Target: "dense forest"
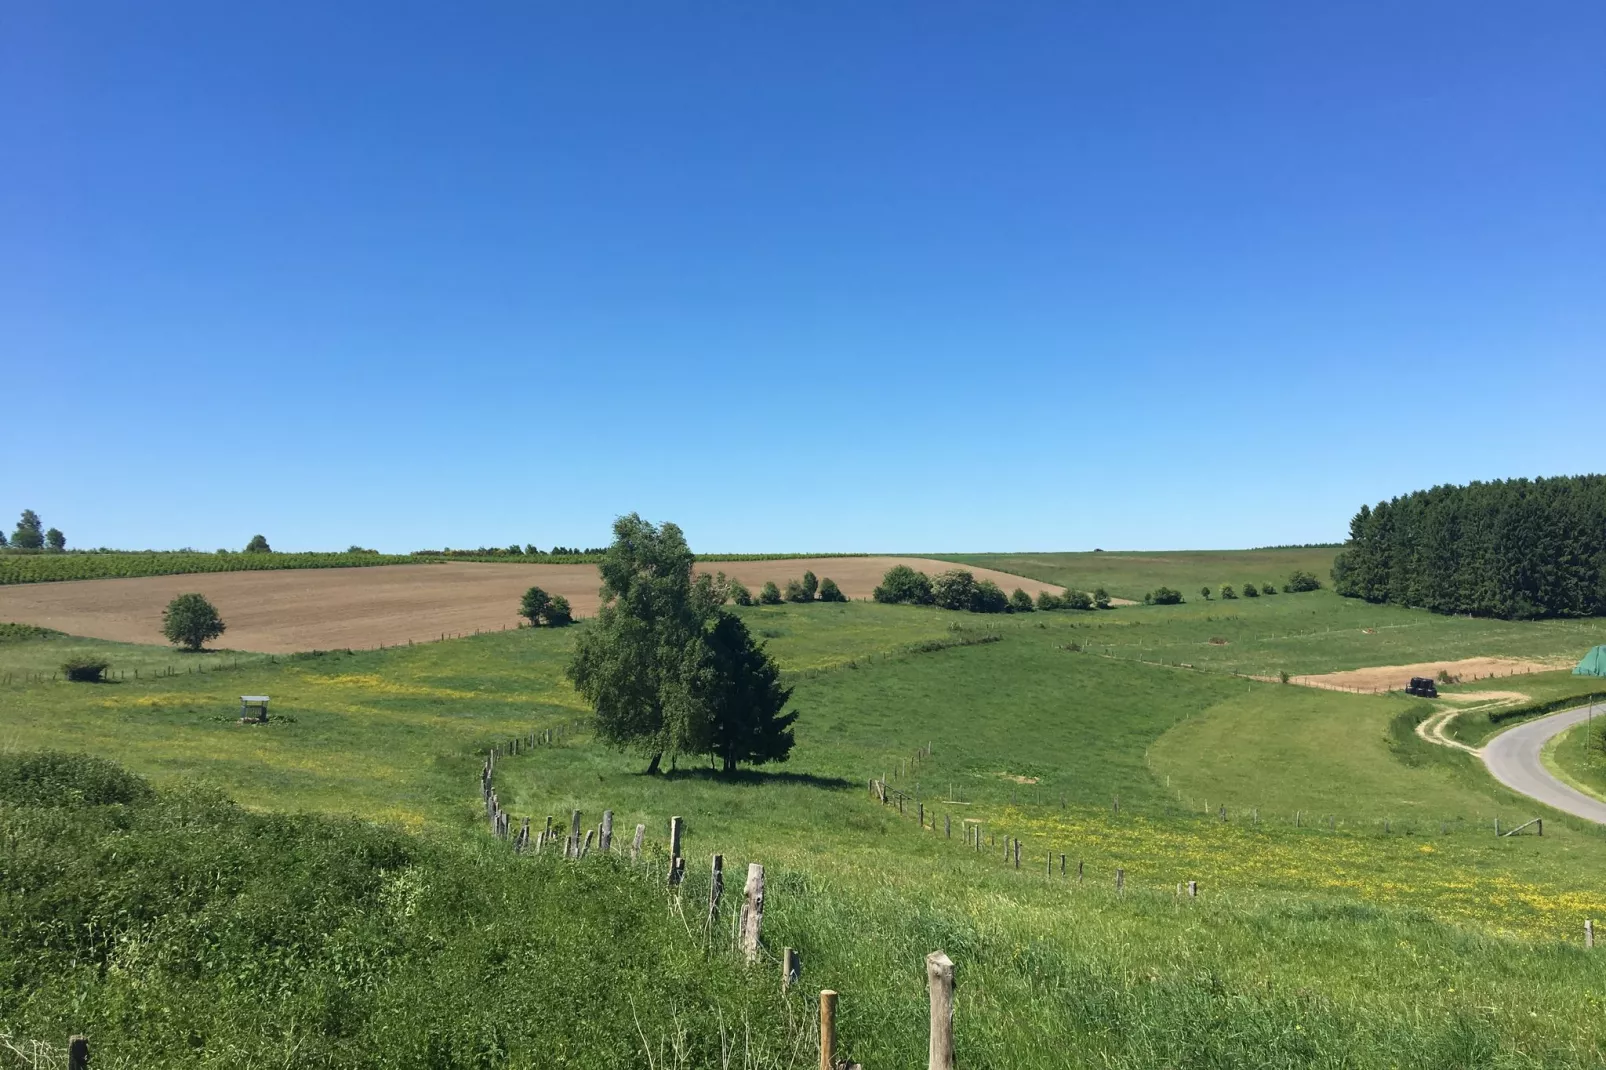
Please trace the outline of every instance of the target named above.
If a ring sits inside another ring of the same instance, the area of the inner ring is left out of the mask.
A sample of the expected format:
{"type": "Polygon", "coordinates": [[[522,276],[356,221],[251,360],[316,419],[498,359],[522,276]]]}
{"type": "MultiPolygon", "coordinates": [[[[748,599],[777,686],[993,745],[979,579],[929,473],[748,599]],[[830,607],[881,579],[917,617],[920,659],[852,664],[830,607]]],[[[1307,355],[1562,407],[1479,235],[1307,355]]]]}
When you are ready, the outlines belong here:
{"type": "Polygon", "coordinates": [[[1514,618],[1606,615],[1606,476],[1587,475],[1440,486],[1360,509],[1351,522],[1350,537],[1333,565],[1334,586],[1340,595],[1425,608],[1438,612],[1514,618]]]}

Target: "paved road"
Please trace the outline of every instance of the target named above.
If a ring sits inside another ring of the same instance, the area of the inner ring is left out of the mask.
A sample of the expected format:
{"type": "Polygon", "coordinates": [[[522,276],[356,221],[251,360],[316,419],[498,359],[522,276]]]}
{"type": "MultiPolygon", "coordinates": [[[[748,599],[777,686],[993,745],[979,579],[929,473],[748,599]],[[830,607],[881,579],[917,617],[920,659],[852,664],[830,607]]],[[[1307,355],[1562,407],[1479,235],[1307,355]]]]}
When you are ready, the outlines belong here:
{"type": "MultiPolygon", "coordinates": [[[[1546,742],[1565,729],[1589,717],[1591,707],[1583,707],[1554,714],[1525,723],[1498,735],[1482,749],[1482,757],[1491,775],[1512,789],[1558,809],[1606,825],[1606,804],[1563,783],[1545,769],[1540,759],[1540,753],[1546,742]]],[[[1593,708],[1595,718],[1606,717],[1606,704],[1596,704],[1593,708]]]]}

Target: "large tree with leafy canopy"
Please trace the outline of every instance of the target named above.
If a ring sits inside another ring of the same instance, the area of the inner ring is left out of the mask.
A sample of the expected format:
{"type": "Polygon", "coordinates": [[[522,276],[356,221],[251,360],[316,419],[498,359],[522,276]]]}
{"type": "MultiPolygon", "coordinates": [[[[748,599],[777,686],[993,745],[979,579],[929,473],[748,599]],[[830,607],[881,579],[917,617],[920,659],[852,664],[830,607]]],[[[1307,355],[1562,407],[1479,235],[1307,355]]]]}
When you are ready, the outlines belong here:
{"type": "Polygon", "coordinates": [[[671,523],[654,526],[633,513],[614,522],[614,540],[600,564],[602,607],[576,644],[567,675],[593,707],[598,734],[606,743],[650,755],[648,773],[657,773],[666,754],[715,754],[732,770],[737,762],[783,761],[791,746],[790,717],[780,713],[791,692],[777,687],[778,671],[739,621],[692,583],[694,558],[679,527],[671,523]]]}

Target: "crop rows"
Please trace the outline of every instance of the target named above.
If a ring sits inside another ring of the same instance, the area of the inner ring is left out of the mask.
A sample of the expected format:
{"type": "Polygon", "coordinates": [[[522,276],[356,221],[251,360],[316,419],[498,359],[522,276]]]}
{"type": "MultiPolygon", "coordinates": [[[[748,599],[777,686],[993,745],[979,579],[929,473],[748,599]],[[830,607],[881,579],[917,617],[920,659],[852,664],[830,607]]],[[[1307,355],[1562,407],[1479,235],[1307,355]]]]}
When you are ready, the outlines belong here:
{"type": "Polygon", "coordinates": [[[432,562],[406,555],[386,555],[367,553],[244,553],[151,552],[0,554],[0,585],[85,579],[135,577],[195,573],[346,567],[432,562]]]}

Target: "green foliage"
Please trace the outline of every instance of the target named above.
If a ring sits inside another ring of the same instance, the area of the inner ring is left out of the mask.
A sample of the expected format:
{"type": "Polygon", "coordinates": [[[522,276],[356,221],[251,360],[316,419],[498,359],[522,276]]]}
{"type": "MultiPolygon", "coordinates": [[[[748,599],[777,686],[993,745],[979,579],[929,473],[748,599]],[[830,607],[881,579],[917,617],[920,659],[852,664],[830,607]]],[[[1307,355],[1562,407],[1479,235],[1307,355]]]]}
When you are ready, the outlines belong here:
{"type": "Polygon", "coordinates": [[[564,595],[553,595],[547,606],[543,619],[548,627],[561,627],[569,625],[573,620],[572,608],[569,601],[564,595]]]}
{"type": "Polygon", "coordinates": [[[727,583],[731,599],[737,606],[750,606],[754,604],[754,599],[749,589],[738,580],[732,579],[727,583]]]}
{"type": "Polygon", "coordinates": [[[795,603],[802,603],[812,601],[812,595],[807,589],[803,582],[794,578],[787,581],[785,591],[785,601],[795,603]]]}
{"type": "Polygon", "coordinates": [[[112,762],[97,756],[48,751],[0,752],[0,803],[52,808],[133,804],[147,801],[154,795],[147,781],[112,762]]]}
{"type": "Polygon", "coordinates": [[[932,582],[925,574],[905,565],[897,565],[886,572],[880,585],[876,587],[873,593],[874,600],[881,603],[927,605],[933,603],[934,597],[932,582]]]}
{"type": "Polygon", "coordinates": [[[23,510],[11,541],[12,548],[27,550],[38,550],[44,547],[44,536],[39,515],[32,510],[23,510]]]}
{"type": "Polygon", "coordinates": [[[1260,592],[1254,583],[1245,583],[1243,587],[1243,596],[1246,598],[1259,598],[1260,592]]]}
{"type": "Polygon", "coordinates": [[[833,579],[826,577],[821,580],[818,595],[820,602],[840,603],[848,600],[833,579]]]}
{"type": "Polygon", "coordinates": [[[272,552],[268,542],[264,536],[260,534],[256,534],[249,541],[245,547],[244,553],[268,553],[272,552]]]}
{"type": "Polygon", "coordinates": [[[1220,598],[1223,600],[1234,600],[1239,597],[1231,584],[1223,584],[1220,590],[1220,598]]]}
{"type": "Polygon", "coordinates": [[[154,551],[125,552],[107,551],[70,551],[57,554],[0,554],[0,585],[87,579],[247,571],[378,566],[382,565],[429,563],[409,556],[351,552],[339,553],[276,553],[248,554],[232,552],[154,551]]]}
{"type": "Polygon", "coordinates": [[[804,595],[803,601],[812,601],[815,599],[819,586],[817,578],[813,572],[806,570],[802,578],[802,591],[804,595]]]}
{"type": "Polygon", "coordinates": [[[100,682],[110,665],[109,660],[88,656],[75,656],[62,663],[62,672],[66,679],[73,682],[100,682]]]}
{"type": "Polygon", "coordinates": [[[1064,591],[1063,598],[1064,605],[1069,609],[1083,611],[1092,610],[1095,605],[1095,596],[1085,591],[1068,588],[1064,591]]]}
{"type": "Polygon", "coordinates": [[[1324,547],[1301,548],[1221,551],[1177,551],[1155,552],[1108,551],[1065,553],[951,554],[938,556],[966,567],[995,569],[1059,586],[1091,591],[1101,587],[1117,598],[1140,600],[1145,592],[1161,584],[1183,591],[1196,590],[1203,584],[1216,585],[1222,576],[1284,575],[1297,568],[1323,576],[1331,569],[1337,550],[1324,547]]]}
{"type": "Polygon", "coordinates": [[[725,604],[730,599],[730,582],[722,571],[715,575],[711,575],[705,572],[697,574],[692,584],[692,598],[696,613],[701,618],[708,616],[725,604]]]}
{"type": "Polygon", "coordinates": [[[1278,592],[1275,584],[1268,583],[1263,585],[1260,590],[1263,595],[1270,596],[1275,596],[1278,592]]]}
{"type": "Polygon", "coordinates": [[[1208,601],[1211,599],[1211,589],[1208,585],[1201,588],[1200,594],[1203,600],[1208,601]]]}
{"type": "Polygon", "coordinates": [[[64,534],[58,528],[52,527],[45,534],[46,549],[55,552],[65,551],[66,542],[64,534]]]}
{"type": "Polygon", "coordinates": [[[1036,608],[1040,611],[1053,611],[1067,608],[1063,597],[1050,591],[1040,591],[1036,599],[1036,608]]]}
{"type": "Polygon", "coordinates": [[[199,651],[206,642],[222,635],[226,627],[216,608],[200,593],[192,593],[176,596],[163,611],[163,634],[172,644],[186,647],[193,651],[199,651]]]}
{"type": "Polygon", "coordinates": [[[531,586],[523,595],[519,609],[519,615],[527,619],[533,627],[540,624],[552,601],[552,596],[539,586],[531,586]]]}
{"type": "Polygon", "coordinates": [[[953,569],[938,574],[931,580],[932,602],[939,608],[951,610],[971,610],[974,601],[976,584],[974,576],[971,572],[961,569],[953,569]]]}
{"type": "Polygon", "coordinates": [[[692,581],[693,558],[678,527],[671,522],[655,527],[634,514],[615,521],[615,538],[601,565],[603,605],[596,621],[576,642],[567,673],[583,697],[593,705],[598,736],[612,745],[652,754],[649,771],[657,771],[663,755],[702,754],[718,755],[729,772],[740,762],[784,761],[791,747],[790,725],[797,717],[781,712],[791,690],[779,688],[777,667],[754,642],[741,619],[723,611],[723,576],[692,581]]]}
{"type": "Polygon", "coordinates": [[[1008,604],[1010,612],[1032,612],[1036,608],[1032,598],[1021,588],[1017,587],[1009,596],[1008,604]]]}
{"type": "Polygon", "coordinates": [[[990,580],[976,581],[972,593],[970,611],[980,613],[1003,613],[1008,611],[1010,607],[1009,599],[998,585],[990,580]]]}
{"type": "Polygon", "coordinates": [[[780,590],[773,581],[766,581],[761,589],[758,601],[763,605],[779,605],[782,601],[782,595],[780,590]]]}
{"type": "Polygon", "coordinates": [[[1098,610],[1106,610],[1111,608],[1111,595],[1102,587],[1097,587],[1093,593],[1093,600],[1094,608],[1098,610]]]}
{"type": "Polygon", "coordinates": [[[1444,485],[1360,508],[1350,523],[1350,538],[1331,568],[1336,590],[1344,596],[1425,608],[1435,612],[1518,619],[1606,615],[1606,475],[1476,482],[1463,486],[1444,485]]]}
{"type": "Polygon", "coordinates": [[[1301,570],[1296,570],[1290,574],[1289,581],[1284,587],[1285,593],[1306,593],[1321,589],[1321,583],[1314,574],[1301,570]]]}
{"type": "Polygon", "coordinates": [[[1181,592],[1165,586],[1159,586],[1144,599],[1146,603],[1158,605],[1175,605],[1180,604],[1184,601],[1181,592]]]}
{"type": "Polygon", "coordinates": [[[0,622],[0,644],[61,636],[63,633],[50,629],[32,625],[6,622],[0,622]]]}

